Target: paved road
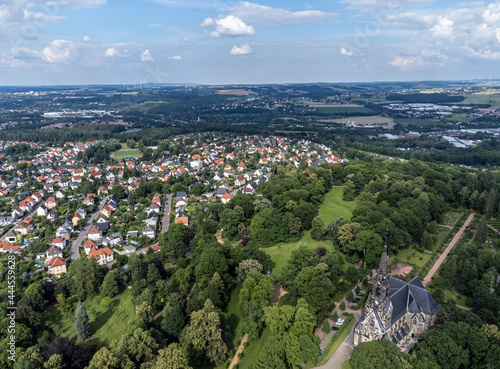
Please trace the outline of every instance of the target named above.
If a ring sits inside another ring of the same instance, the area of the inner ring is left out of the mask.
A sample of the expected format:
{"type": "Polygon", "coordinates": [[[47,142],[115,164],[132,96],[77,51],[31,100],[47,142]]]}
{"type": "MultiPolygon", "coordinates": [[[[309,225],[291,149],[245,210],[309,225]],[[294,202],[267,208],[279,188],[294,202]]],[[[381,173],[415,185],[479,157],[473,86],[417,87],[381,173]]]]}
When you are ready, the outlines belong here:
{"type": "MultiPolygon", "coordinates": [[[[33,218],[37,212],[38,206],[36,206],[32,211],[32,212],[27,215],[16,222],[12,228],[9,228],[9,230],[13,229],[25,219],[28,218],[33,218]]],[[[5,232],[5,233],[0,239],[1,242],[5,241],[5,235],[9,232],[5,232]]]]}
{"type": "Polygon", "coordinates": [[[81,245],[87,234],[92,226],[93,221],[97,218],[100,213],[108,200],[109,196],[102,199],[97,209],[88,220],[85,226],[76,239],[72,244],[69,250],[69,255],[72,261],[74,261],[80,258],[80,254],[79,249],[81,245]]]}
{"type": "Polygon", "coordinates": [[[163,214],[161,233],[166,233],[168,230],[170,223],[170,215],[172,204],[172,200],[173,194],[171,193],[166,196],[165,207],[164,216],[163,214]]]}
{"type": "Polygon", "coordinates": [[[357,312],[353,312],[355,322],[351,331],[347,336],[327,363],[317,368],[322,369],[341,369],[343,362],[350,359],[354,351],[354,347],[352,343],[354,338],[354,329],[361,318],[361,314],[357,312]]]}
{"type": "Polygon", "coordinates": [[[470,223],[474,217],[477,211],[473,211],[463,225],[456,234],[453,239],[443,253],[436,262],[427,275],[424,279],[423,284],[425,287],[430,282],[433,276],[437,271],[446,258],[449,253],[460,239],[465,229],[470,223]]]}

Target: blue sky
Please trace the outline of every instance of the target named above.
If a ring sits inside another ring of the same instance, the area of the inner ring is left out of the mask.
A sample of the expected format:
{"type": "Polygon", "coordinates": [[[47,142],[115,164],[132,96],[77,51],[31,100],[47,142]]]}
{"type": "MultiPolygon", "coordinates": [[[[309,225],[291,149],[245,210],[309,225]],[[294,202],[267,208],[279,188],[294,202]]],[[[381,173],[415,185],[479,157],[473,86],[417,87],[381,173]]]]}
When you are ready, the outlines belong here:
{"type": "Polygon", "coordinates": [[[252,1],[208,0],[3,0],[0,6],[0,85],[100,84],[163,83],[194,83],[217,84],[241,83],[346,82],[370,81],[500,79],[500,1],[482,1],[466,2],[442,0],[324,0],[320,1],[270,0],[252,1]]]}

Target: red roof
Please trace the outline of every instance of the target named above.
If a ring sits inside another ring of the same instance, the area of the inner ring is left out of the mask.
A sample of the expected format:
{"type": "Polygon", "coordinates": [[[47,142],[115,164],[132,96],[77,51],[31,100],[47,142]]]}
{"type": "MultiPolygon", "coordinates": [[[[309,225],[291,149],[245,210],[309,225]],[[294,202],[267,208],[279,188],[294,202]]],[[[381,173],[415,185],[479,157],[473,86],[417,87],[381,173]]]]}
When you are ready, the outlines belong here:
{"type": "Polygon", "coordinates": [[[63,258],[56,256],[52,258],[47,264],[48,267],[56,267],[64,265],[66,265],[66,261],[63,258]]]}

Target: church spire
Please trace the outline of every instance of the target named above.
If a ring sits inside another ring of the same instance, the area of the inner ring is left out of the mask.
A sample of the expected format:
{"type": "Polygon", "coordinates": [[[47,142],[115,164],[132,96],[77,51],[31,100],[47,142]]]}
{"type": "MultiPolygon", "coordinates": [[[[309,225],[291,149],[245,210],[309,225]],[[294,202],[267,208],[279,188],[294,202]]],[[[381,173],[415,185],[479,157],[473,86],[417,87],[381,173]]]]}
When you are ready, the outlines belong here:
{"type": "Polygon", "coordinates": [[[388,235],[388,231],[386,231],[385,243],[378,270],[377,271],[373,285],[372,292],[368,301],[366,306],[373,309],[382,310],[389,296],[390,285],[389,283],[388,260],[388,245],[387,241],[388,235]]]}

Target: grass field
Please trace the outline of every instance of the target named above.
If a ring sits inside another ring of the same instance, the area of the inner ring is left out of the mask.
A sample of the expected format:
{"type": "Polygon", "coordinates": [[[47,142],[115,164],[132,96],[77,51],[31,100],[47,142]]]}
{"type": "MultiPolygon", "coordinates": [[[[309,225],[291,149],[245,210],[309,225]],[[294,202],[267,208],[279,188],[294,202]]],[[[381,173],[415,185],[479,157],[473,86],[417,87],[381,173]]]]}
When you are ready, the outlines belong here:
{"type": "Polygon", "coordinates": [[[369,114],[374,112],[370,109],[365,107],[316,107],[316,110],[322,113],[334,115],[339,114],[345,115],[346,114],[369,114]]]}
{"type": "MultiPolygon", "coordinates": [[[[290,258],[292,253],[298,246],[299,242],[303,244],[306,243],[309,248],[314,249],[318,247],[324,247],[330,251],[337,253],[333,245],[331,240],[317,241],[312,239],[309,231],[305,231],[303,237],[298,241],[284,243],[280,243],[271,247],[261,249],[269,254],[276,264],[273,274],[275,277],[279,277],[286,263],[290,258]]],[[[333,188],[330,192],[326,194],[325,199],[319,210],[319,216],[323,219],[325,226],[341,216],[346,220],[351,220],[352,212],[356,205],[356,201],[348,202],[342,200],[343,188],[333,188]]]]}
{"type": "Polygon", "coordinates": [[[396,258],[401,262],[410,264],[414,266],[417,270],[423,267],[424,265],[432,256],[431,254],[423,253],[417,251],[410,247],[411,248],[401,250],[395,255],[390,256],[389,263],[394,262],[396,258]],[[413,256],[413,252],[415,255],[413,256]],[[419,259],[422,258],[422,260],[419,259]]]}
{"type": "Polygon", "coordinates": [[[121,149],[116,151],[111,154],[113,158],[120,161],[127,157],[138,158],[142,155],[141,154],[140,150],[136,149],[132,149],[128,147],[126,143],[121,143],[122,148],[121,149]]]}
{"type": "Polygon", "coordinates": [[[394,122],[399,124],[406,125],[407,125],[411,127],[417,127],[426,126],[430,125],[435,126],[439,124],[439,120],[435,119],[428,119],[408,118],[396,118],[394,122]]]}
{"type": "Polygon", "coordinates": [[[467,297],[459,294],[458,292],[446,289],[444,292],[445,298],[447,301],[451,299],[453,299],[454,300],[456,304],[463,306],[467,306],[466,303],[467,297]]]}
{"type": "Polygon", "coordinates": [[[350,220],[352,215],[352,211],[356,205],[356,201],[343,201],[342,198],[343,192],[343,188],[334,188],[325,195],[324,201],[319,210],[319,215],[326,225],[330,224],[335,220],[342,216],[346,221],[350,220]]]}
{"type": "Polygon", "coordinates": [[[442,225],[451,226],[453,226],[458,219],[463,215],[463,212],[447,212],[444,217],[443,220],[442,225]]]}
{"type": "Polygon", "coordinates": [[[257,360],[260,353],[264,345],[267,341],[271,334],[270,328],[266,328],[263,333],[259,340],[249,342],[247,348],[243,351],[243,355],[242,359],[238,362],[238,369],[248,369],[257,360]]]}
{"type": "Polygon", "coordinates": [[[458,105],[477,104],[485,104],[489,105],[494,108],[500,108],[500,94],[473,94],[466,96],[465,100],[459,103],[456,104],[458,105]]]}
{"type": "MultiPolygon", "coordinates": [[[[92,336],[84,345],[104,344],[108,344],[115,340],[120,338],[124,333],[132,333],[130,324],[135,317],[135,307],[132,301],[131,290],[127,289],[112,299],[109,307],[103,307],[98,303],[98,299],[88,300],[83,303],[89,316],[92,336]]],[[[74,314],[63,314],[59,308],[54,305],[49,310],[50,318],[54,323],[55,332],[57,336],[64,336],[76,340],[76,334],[73,327],[74,321],[74,314]]],[[[77,343],[81,343],[78,338],[77,343]]]]}

